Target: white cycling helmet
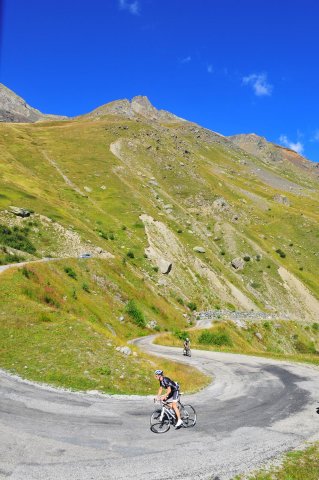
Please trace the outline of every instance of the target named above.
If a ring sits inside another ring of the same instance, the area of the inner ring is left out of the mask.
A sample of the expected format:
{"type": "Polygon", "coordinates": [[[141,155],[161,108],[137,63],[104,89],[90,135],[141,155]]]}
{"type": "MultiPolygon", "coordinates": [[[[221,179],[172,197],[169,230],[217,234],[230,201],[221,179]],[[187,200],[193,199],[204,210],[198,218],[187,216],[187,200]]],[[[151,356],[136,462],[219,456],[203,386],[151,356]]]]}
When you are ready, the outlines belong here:
{"type": "Polygon", "coordinates": [[[154,374],[157,375],[163,375],[163,371],[159,369],[157,370],[155,370],[154,374]]]}

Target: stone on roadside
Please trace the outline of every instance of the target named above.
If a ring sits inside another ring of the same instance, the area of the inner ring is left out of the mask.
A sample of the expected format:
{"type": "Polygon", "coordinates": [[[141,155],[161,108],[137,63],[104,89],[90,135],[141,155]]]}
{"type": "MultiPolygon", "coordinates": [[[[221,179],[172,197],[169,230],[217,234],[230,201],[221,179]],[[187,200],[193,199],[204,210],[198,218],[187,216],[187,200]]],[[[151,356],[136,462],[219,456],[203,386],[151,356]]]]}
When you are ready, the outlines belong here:
{"type": "Polygon", "coordinates": [[[130,348],[126,346],[121,346],[123,347],[116,347],[116,350],[128,356],[131,355],[132,352],[130,348]]]}

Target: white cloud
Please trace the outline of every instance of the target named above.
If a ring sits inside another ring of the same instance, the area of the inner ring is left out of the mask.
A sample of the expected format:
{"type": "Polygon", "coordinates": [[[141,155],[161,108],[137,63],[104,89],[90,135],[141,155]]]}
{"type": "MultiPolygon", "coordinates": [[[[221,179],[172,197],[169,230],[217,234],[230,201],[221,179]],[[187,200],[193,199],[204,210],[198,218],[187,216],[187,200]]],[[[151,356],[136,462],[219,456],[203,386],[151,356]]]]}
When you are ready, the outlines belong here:
{"type": "Polygon", "coordinates": [[[192,57],[191,56],[187,56],[187,57],[181,59],[180,62],[180,63],[184,64],[189,63],[192,59],[192,57]]]}
{"type": "Polygon", "coordinates": [[[317,129],[314,134],[313,139],[313,141],[319,141],[319,129],[317,129]]]}
{"type": "Polygon", "coordinates": [[[119,7],[121,10],[125,10],[129,12],[134,15],[138,15],[140,12],[140,6],[138,1],[136,0],[132,2],[130,2],[127,0],[118,0],[119,7]]]}
{"type": "Polygon", "coordinates": [[[250,85],[253,89],[254,92],[256,96],[271,96],[273,88],[273,86],[267,82],[267,75],[264,73],[261,74],[252,74],[248,76],[242,78],[242,84],[245,85],[250,85]]]}
{"type": "Polygon", "coordinates": [[[300,141],[294,142],[290,141],[286,135],[281,135],[279,139],[282,144],[292,150],[298,153],[298,154],[302,154],[304,150],[304,146],[300,141]]]}
{"type": "Polygon", "coordinates": [[[214,73],[213,72],[213,67],[210,63],[208,66],[207,64],[207,72],[210,74],[214,73]]]}

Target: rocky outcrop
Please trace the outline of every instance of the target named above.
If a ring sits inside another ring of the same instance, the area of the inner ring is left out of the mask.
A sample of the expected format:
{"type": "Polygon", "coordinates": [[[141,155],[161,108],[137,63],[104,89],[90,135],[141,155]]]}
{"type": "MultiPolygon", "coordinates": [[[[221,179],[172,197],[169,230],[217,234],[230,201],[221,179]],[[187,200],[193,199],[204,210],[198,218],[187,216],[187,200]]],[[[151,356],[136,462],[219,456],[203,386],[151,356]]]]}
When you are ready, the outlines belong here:
{"type": "Polygon", "coordinates": [[[244,268],[245,262],[241,257],[240,257],[233,259],[231,262],[232,267],[237,270],[242,270],[244,268]]]}
{"type": "Polygon", "coordinates": [[[290,206],[290,202],[288,198],[287,197],[283,195],[278,194],[274,196],[274,201],[276,201],[278,203],[288,206],[290,206]]]}
{"type": "Polygon", "coordinates": [[[219,197],[221,198],[217,198],[213,203],[213,207],[217,210],[220,211],[224,211],[229,209],[229,206],[226,200],[222,197],[219,197]]]}
{"type": "Polygon", "coordinates": [[[132,354],[132,350],[128,347],[127,346],[124,346],[120,347],[116,347],[116,351],[120,351],[119,352],[124,354],[124,355],[128,356],[132,354]]]}
{"type": "Polygon", "coordinates": [[[149,121],[156,122],[185,122],[185,120],[169,112],[163,110],[159,110],[154,107],[146,96],[136,96],[130,101],[126,99],[111,102],[101,106],[89,113],[87,116],[99,118],[105,115],[119,115],[131,119],[137,119],[141,117],[149,121]]]}
{"type": "Polygon", "coordinates": [[[283,162],[288,162],[304,169],[310,170],[314,168],[314,164],[296,152],[288,148],[269,142],[264,138],[253,133],[251,134],[241,134],[227,137],[232,143],[251,155],[253,155],[268,164],[279,164],[283,162]]]}
{"type": "Polygon", "coordinates": [[[35,122],[41,120],[47,120],[62,119],[67,117],[53,115],[47,115],[34,108],[33,108],[26,103],[25,100],[16,94],[11,90],[4,85],[0,83],[0,122],[6,122],[29,123],[35,122]]]}
{"type": "Polygon", "coordinates": [[[169,260],[164,259],[156,249],[150,246],[151,247],[149,247],[145,249],[145,253],[149,259],[153,261],[159,270],[161,274],[169,274],[172,268],[172,262],[168,261],[169,260]]]}
{"type": "Polygon", "coordinates": [[[31,215],[31,212],[25,209],[20,207],[10,206],[9,209],[10,212],[17,216],[19,216],[23,218],[28,217],[31,215]]]}
{"type": "Polygon", "coordinates": [[[193,249],[195,252],[200,253],[205,253],[206,251],[204,247],[199,246],[195,246],[193,249]]]}

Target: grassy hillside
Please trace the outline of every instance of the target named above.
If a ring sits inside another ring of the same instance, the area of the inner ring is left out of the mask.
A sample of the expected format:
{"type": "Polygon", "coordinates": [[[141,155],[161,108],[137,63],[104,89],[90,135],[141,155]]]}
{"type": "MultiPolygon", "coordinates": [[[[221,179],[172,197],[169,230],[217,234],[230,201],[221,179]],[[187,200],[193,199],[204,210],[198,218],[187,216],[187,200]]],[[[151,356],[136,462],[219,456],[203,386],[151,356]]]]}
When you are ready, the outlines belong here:
{"type": "MultiPolygon", "coordinates": [[[[134,324],[125,310],[130,301],[156,329],[184,328],[190,324],[192,309],[226,308],[236,310],[261,310],[296,321],[315,323],[319,314],[319,288],[316,280],[319,267],[318,238],[319,197],[317,173],[294,165],[289,168],[271,164],[242,150],[226,138],[186,122],[173,121],[161,123],[137,116],[131,120],[114,114],[73,120],[23,124],[0,124],[0,140],[2,156],[0,182],[0,264],[50,257],[59,258],[58,262],[32,265],[30,277],[21,269],[2,273],[0,283],[4,304],[1,326],[3,333],[2,366],[35,378],[64,384],[62,380],[48,378],[50,369],[44,366],[51,345],[56,353],[61,346],[61,356],[53,361],[61,375],[71,354],[74,373],[80,356],[86,357],[82,380],[73,380],[78,386],[88,375],[95,386],[100,381],[87,366],[91,357],[70,342],[79,337],[96,358],[103,349],[103,364],[94,362],[94,368],[102,368],[107,358],[115,375],[104,375],[102,384],[105,391],[125,391],[129,386],[119,380],[121,375],[115,364],[119,358],[133,365],[137,361],[136,372],[141,368],[142,358],[130,356],[130,361],[114,351],[113,346],[123,344],[129,339],[156,330],[134,324]],[[31,216],[23,219],[11,212],[11,206],[29,209],[31,216]],[[35,362],[37,355],[42,358],[38,369],[24,368],[26,357],[35,362]],[[71,328],[81,332],[60,344],[71,328]],[[93,258],[85,261],[78,256],[89,252],[93,258]],[[236,258],[241,267],[237,270],[231,263],[236,258]],[[76,278],[67,274],[65,268],[75,272],[76,278]],[[112,347],[106,345],[112,335],[112,347]],[[172,265],[164,274],[166,264],[172,265]],[[118,320],[124,314],[124,323],[118,320]]],[[[150,370],[146,360],[144,371],[150,370]]]]}
{"type": "Polygon", "coordinates": [[[156,339],[156,343],[175,346],[181,346],[183,338],[187,336],[191,341],[192,348],[216,351],[223,351],[256,355],[267,356],[275,358],[313,363],[319,366],[319,323],[315,322],[310,324],[301,323],[294,321],[283,320],[274,322],[266,320],[257,322],[249,321],[245,322],[242,326],[238,326],[231,321],[215,322],[212,328],[202,330],[194,329],[186,331],[176,328],[173,333],[165,333],[156,339]]]}
{"type": "Polygon", "coordinates": [[[139,283],[143,280],[135,276],[130,265],[123,265],[113,261],[81,260],[55,261],[41,264],[32,264],[4,272],[1,278],[0,293],[3,300],[0,328],[0,364],[5,369],[31,379],[78,389],[93,389],[114,393],[153,393],[156,386],[152,372],[159,366],[187,387],[188,383],[195,390],[207,384],[210,379],[200,374],[196,385],[188,380],[195,372],[179,365],[149,357],[130,345],[131,353],[127,355],[118,350],[130,339],[179,325],[185,325],[182,316],[177,314],[173,304],[145,289],[141,291],[139,283]]]}

